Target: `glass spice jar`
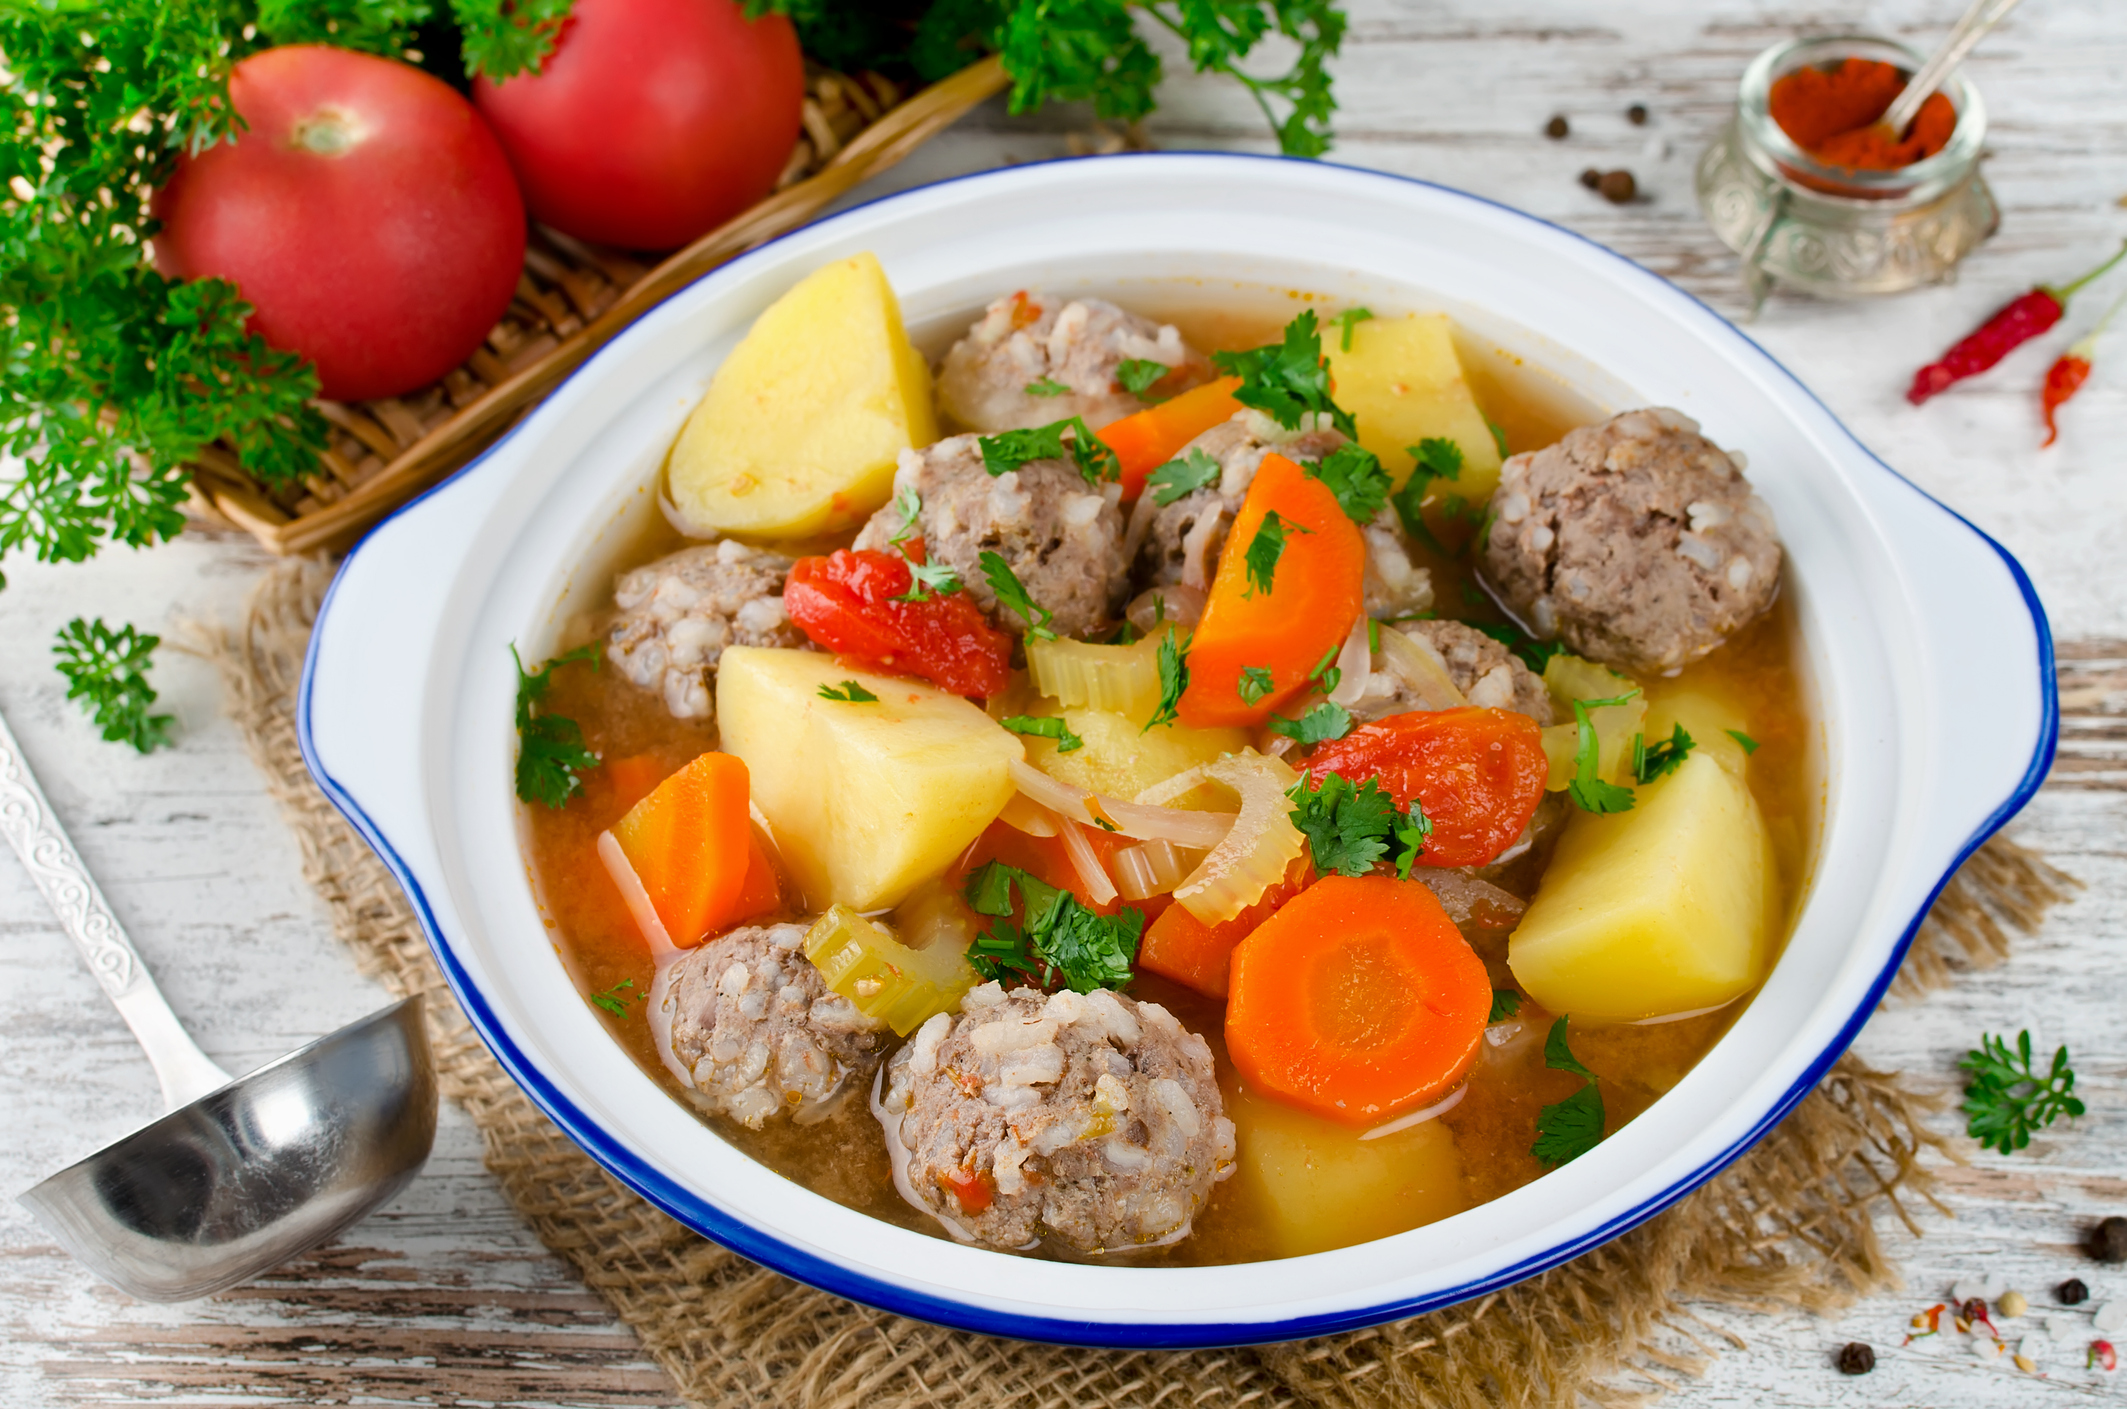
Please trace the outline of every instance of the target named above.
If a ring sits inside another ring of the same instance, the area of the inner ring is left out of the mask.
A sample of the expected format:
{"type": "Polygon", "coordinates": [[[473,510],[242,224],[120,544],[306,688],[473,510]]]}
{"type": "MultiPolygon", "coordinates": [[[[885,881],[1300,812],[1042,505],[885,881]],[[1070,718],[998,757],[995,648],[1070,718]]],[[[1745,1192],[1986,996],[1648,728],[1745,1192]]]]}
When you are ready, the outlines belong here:
{"type": "Polygon", "coordinates": [[[1770,92],[1777,79],[1806,66],[1825,66],[1850,57],[1890,63],[1909,75],[1922,67],[1923,55],[1895,41],[1864,35],[1838,35],[1784,42],[1761,53],[1742,75],[1735,116],[1699,161],[1696,182],[1700,205],[1719,238],[1743,257],[1743,275],[1754,314],[1775,283],[1819,296],[1848,297],[1894,293],[1954,278],[1957,263],[1996,230],[1999,210],[1978,168],[1987,122],[1979,94],[1959,72],[1939,89],[1957,111],[1957,121],[1946,146],[1932,157],[1891,170],[1860,170],[1823,164],[1795,143],[1770,115],[1770,92]]]}

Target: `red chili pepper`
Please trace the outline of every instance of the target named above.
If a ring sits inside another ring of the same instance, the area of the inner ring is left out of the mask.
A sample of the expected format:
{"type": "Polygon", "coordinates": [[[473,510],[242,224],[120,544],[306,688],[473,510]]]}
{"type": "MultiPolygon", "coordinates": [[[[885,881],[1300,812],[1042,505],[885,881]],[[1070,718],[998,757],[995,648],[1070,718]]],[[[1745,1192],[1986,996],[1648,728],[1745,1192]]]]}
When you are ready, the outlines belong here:
{"type": "Polygon", "coordinates": [[[2097,342],[2105,328],[2127,300],[2126,294],[2112,306],[2087,335],[2074,344],[2049,368],[2042,391],[2043,415],[2047,433],[2041,448],[2050,447],[2057,440],[2056,413],[2058,408],[2076,395],[2091,373],[2097,342]]]}
{"type": "Polygon", "coordinates": [[[907,559],[885,552],[841,550],[829,556],[800,559],[785,581],[784,604],[790,619],[816,643],[863,665],[919,676],[960,695],[985,697],[1001,692],[1010,680],[1011,637],[995,629],[965,591],[933,592],[919,600],[907,600],[913,578],[907,559]]]}
{"type": "Polygon", "coordinates": [[[2040,285],[2012,300],[1973,332],[1949,349],[1939,360],[1919,369],[1906,396],[1916,406],[1955,383],[1993,367],[2013,349],[2051,329],[2061,319],[2070,295],[2105,273],[2127,254],[2127,244],[2101,265],[2064,287],[2040,285]]]}
{"type": "Polygon", "coordinates": [[[2086,1362],[2086,1368],[2095,1368],[2110,1372],[2117,1369],[2117,1358],[2114,1346],[2108,1341],[2100,1339],[2092,1342],[2089,1347],[2086,1362]]]}

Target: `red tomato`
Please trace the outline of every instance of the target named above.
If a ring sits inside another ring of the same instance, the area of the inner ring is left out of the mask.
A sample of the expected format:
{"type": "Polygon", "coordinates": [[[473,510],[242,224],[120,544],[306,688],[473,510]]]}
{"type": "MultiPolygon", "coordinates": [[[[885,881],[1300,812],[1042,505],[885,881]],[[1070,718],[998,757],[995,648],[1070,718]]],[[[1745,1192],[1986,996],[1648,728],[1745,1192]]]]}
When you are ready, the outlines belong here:
{"type": "Polygon", "coordinates": [[[1319,747],[1307,761],[1310,779],[1333,771],[1357,785],[1372,777],[1405,808],[1418,798],[1434,828],[1416,864],[1435,868],[1486,865],[1517,840],[1528,826],[1543,795],[1548,766],[1539,728],[1530,717],[1509,710],[1467,708],[1393,715],[1319,747]]]}
{"type": "Polygon", "coordinates": [[[791,22],[778,14],[747,21],[737,0],[577,0],[540,74],[523,73],[498,83],[476,78],[474,99],[506,147],[534,218],[581,240],[658,251],[688,244],[770,194],[798,136],[805,86],[802,55],[791,22]]]}
{"type": "Polygon", "coordinates": [[[256,310],[250,326],[269,343],[312,360],[326,398],[357,400],[399,395],[440,379],[475,350],[507,309],[520,277],[525,244],[524,210],[504,152],[472,106],[445,83],[406,64],[333,47],[291,46],[261,52],[235,65],[230,100],[249,128],[234,140],[182,159],[153,206],[164,227],[153,239],[157,268],[172,279],[219,277],[232,281],[256,310]]]}
{"type": "Polygon", "coordinates": [[[896,555],[868,550],[839,550],[830,556],[799,559],[788,576],[783,599],[790,619],[818,645],[865,666],[919,676],[960,695],[986,697],[1003,691],[1010,678],[1011,637],[995,629],[965,591],[929,596],[919,603],[893,600],[909,591],[913,579],[907,561],[896,555]]]}

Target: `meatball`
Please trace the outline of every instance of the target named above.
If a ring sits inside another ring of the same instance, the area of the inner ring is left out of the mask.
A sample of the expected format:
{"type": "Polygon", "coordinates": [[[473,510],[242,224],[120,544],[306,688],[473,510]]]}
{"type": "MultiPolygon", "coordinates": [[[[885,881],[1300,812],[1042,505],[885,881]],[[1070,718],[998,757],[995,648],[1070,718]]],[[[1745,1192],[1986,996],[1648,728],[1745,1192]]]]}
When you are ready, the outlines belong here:
{"type": "MultiPolygon", "coordinates": [[[[1440,659],[1454,685],[1473,706],[1514,710],[1528,716],[1541,726],[1554,722],[1553,704],[1542,679],[1496,639],[1462,622],[1438,620],[1414,622],[1399,628],[1383,626],[1383,633],[1397,629],[1440,659]]],[[[1418,683],[1405,678],[1387,656],[1378,657],[1359,701],[1351,712],[1366,722],[1411,710],[1440,707],[1437,702],[1424,698],[1418,683]]]]}
{"type": "Polygon", "coordinates": [[[885,1047],[882,1026],[832,990],[800,949],[806,930],[799,924],[740,928],[686,953],[661,971],[650,996],[649,1019],[660,1052],[699,1108],[758,1130],[773,1115],[786,1111],[801,1124],[830,1114],[833,1100],[873,1071],[885,1047]]]}
{"type": "Polygon", "coordinates": [[[937,380],[938,401],[945,414],[963,427],[982,432],[1036,427],[1077,416],[1095,430],[1144,408],[1145,403],[1117,381],[1117,369],[1124,360],[1152,361],[1171,369],[1157,384],[1161,395],[1171,396],[1209,378],[1209,361],[1184,342],[1175,326],[1158,324],[1097,298],[1063,302],[1041,294],[1022,291],[997,300],[944,357],[937,380]],[[1045,397],[1026,390],[1035,383],[1068,388],[1045,397]]]}
{"type": "Polygon", "coordinates": [[[1176,458],[1183,459],[1200,450],[1222,467],[1218,480],[1161,506],[1154,491],[1141,496],[1134,511],[1126,543],[1139,587],[1149,588],[1180,584],[1204,589],[1214,575],[1227,533],[1265,455],[1274,450],[1296,461],[1318,461],[1346,441],[1341,433],[1328,428],[1289,431],[1264,415],[1246,411],[1196,437],[1176,458]]]}
{"type": "Polygon", "coordinates": [[[609,628],[607,654],[625,680],[659,694],[674,718],[708,720],[713,712],[713,673],[724,649],[732,645],[802,647],[808,640],[787,618],[781,593],[791,560],[730,540],[685,549],[620,575],[614,586],[619,614],[609,628]]]}
{"type": "Polygon", "coordinates": [[[1698,434],[1697,423],[1671,409],[1629,411],[1603,424],[1574,430],[1550,448],[1509,458],[1490,504],[1496,519],[1485,546],[1484,568],[1505,602],[1543,637],[1559,636],[1575,651],[1593,660],[1643,672],[1671,672],[1709,652],[1769,606],[1777,588],[1781,555],[1770,510],[1742,476],[1743,461],[1698,434]]]}
{"type": "MultiPolygon", "coordinates": [[[[1054,615],[1048,626],[1060,635],[1082,635],[1112,617],[1122,604],[1128,586],[1121,550],[1123,527],[1118,485],[1090,486],[1074,463],[1066,459],[1035,460],[1001,476],[988,473],[974,434],[952,437],[925,448],[903,451],[895,479],[896,490],[915,489],[921,504],[916,523],[929,562],[950,564],[973,597],[1006,630],[1023,634],[1028,624],[1014,611],[1002,610],[978,563],[983,551],[999,552],[1036,603],[1054,615]]],[[[858,549],[886,550],[905,525],[899,505],[891,502],[869,521],[854,542],[858,549]]]]}
{"type": "Polygon", "coordinates": [[[1043,994],[1028,987],[1006,993],[994,982],[969,992],[958,1016],[936,1015],[893,1057],[876,1110],[884,1124],[901,1194],[965,1239],[1004,1249],[1026,1249],[1048,1240],[1059,1249],[1087,1255],[1169,1242],[1185,1237],[1215,1183],[1232,1173],[1236,1152],[1234,1125],[1225,1116],[1209,1047],[1162,1007],[1108,992],[1043,994]]]}

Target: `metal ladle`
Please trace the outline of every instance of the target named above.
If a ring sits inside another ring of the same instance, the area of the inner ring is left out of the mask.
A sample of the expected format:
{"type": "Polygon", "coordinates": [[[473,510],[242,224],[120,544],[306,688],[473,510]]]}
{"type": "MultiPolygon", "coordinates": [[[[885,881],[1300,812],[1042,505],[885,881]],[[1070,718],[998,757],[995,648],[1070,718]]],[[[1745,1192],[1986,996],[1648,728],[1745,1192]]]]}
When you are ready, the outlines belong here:
{"type": "Polygon", "coordinates": [[[186,1301],[244,1282],[327,1240],[395,1195],[418,1172],[432,1148],[438,1091],[416,994],[234,1080],[196,1047],[154,983],[59,823],[4,720],[0,718],[0,825],[90,969],[144,1049],[161,1083],[168,1114],[24,1192],[19,1199],[78,1260],[121,1290],[147,1301],[186,1301]]]}
{"type": "Polygon", "coordinates": [[[1926,99],[1933,94],[1979,42],[2019,4],[2021,0],[1974,0],[1943,42],[1899,93],[1880,121],[1896,140],[1902,138],[1913,123],[1926,99]]]}

